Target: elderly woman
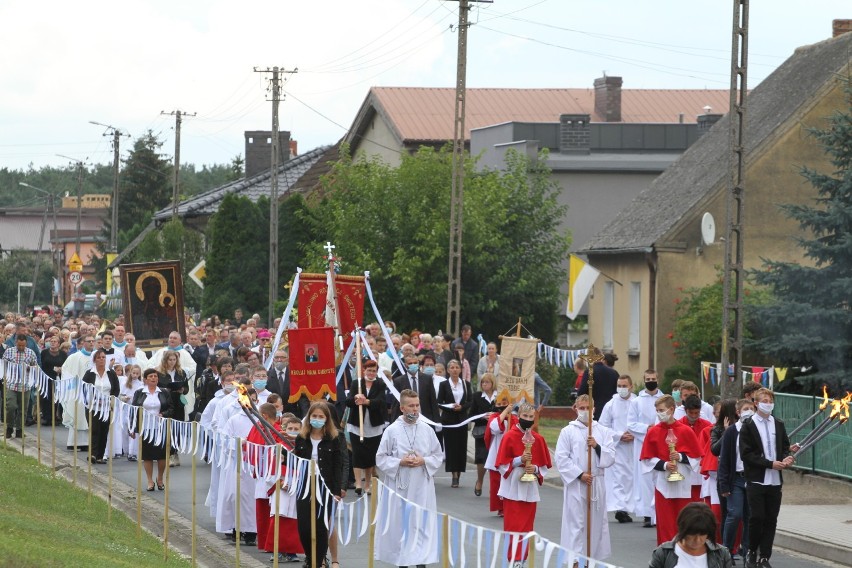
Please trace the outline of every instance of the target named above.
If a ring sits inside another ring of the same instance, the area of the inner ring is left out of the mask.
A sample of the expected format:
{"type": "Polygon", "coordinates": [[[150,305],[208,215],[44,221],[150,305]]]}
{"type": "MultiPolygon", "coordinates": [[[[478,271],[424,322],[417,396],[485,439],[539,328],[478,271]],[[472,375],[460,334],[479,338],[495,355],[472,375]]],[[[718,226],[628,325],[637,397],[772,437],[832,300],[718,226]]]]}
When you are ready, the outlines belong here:
{"type": "Polygon", "coordinates": [[[663,543],[653,551],[649,568],[671,568],[679,566],[685,566],[701,568],[730,568],[734,565],[729,551],[715,542],[716,529],[716,518],[709,506],[700,502],[693,502],[686,505],[679,513],[677,519],[677,533],[673,540],[663,543]]]}
{"type": "MultiPolygon", "coordinates": [[[[131,405],[139,407],[145,412],[165,418],[172,418],[172,398],[167,390],[162,389],[158,386],[159,376],[157,370],[148,368],[143,372],[143,387],[134,393],[131,405]]],[[[143,467],[146,473],[148,481],[147,491],[154,491],[153,466],[154,461],[157,461],[157,474],[156,483],[159,490],[164,490],[163,475],[165,471],[166,461],[165,440],[158,444],[142,438],[140,458],[143,462],[143,467]]],[[[133,432],[130,437],[140,436],[142,432],[133,432]]]]}

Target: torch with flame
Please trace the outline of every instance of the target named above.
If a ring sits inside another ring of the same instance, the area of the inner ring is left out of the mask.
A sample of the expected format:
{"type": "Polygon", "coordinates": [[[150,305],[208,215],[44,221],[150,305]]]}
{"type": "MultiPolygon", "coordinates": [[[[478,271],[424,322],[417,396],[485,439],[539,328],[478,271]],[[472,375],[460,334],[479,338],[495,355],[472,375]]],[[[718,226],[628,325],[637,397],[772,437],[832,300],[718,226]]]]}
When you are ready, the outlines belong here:
{"type": "Polygon", "coordinates": [[[293,443],[283,436],[260,414],[249,396],[246,386],[242,384],[237,384],[236,389],[238,402],[243,411],[252,423],[258,430],[263,437],[267,445],[275,445],[276,441],[273,436],[283,445],[289,450],[293,450],[293,443]],[[258,427],[259,422],[263,427],[258,427]]]}
{"type": "Polygon", "coordinates": [[[828,396],[827,387],[824,383],[823,388],[823,401],[818,408],[811,416],[806,419],[794,429],[789,434],[790,439],[803,428],[810,423],[822,412],[828,407],[831,400],[828,396]]]}
{"type": "Polygon", "coordinates": [[[809,433],[801,443],[799,449],[794,453],[794,457],[810,448],[818,442],[840,427],[848,421],[850,417],[849,403],[852,402],[852,392],[847,392],[845,397],[831,401],[831,405],[832,409],[828,417],[821,423],[813,431],[809,433]],[[835,419],[837,421],[832,423],[835,419]]]}

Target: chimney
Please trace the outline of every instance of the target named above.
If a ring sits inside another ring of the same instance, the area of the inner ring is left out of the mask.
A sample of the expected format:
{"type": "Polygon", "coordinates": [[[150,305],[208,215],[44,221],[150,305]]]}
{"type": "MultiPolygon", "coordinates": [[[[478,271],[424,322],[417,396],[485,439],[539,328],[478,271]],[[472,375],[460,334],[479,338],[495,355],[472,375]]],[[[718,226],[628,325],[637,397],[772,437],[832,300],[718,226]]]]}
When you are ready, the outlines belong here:
{"type": "MultiPolygon", "coordinates": [[[[271,131],[245,131],[245,178],[250,178],[261,173],[269,171],[271,164],[271,158],[272,144],[271,131]]],[[[288,160],[290,155],[290,133],[286,131],[279,131],[279,165],[288,160]]]]}
{"type": "Polygon", "coordinates": [[[559,148],[561,153],[566,154],[575,153],[590,154],[590,114],[564,114],[560,116],[560,139],[559,148]]]}
{"type": "Polygon", "coordinates": [[[621,77],[611,77],[605,76],[594,80],[595,98],[595,112],[606,122],[622,122],[621,103],[621,90],[623,82],[621,77]]]}
{"type": "Polygon", "coordinates": [[[833,22],[833,32],[832,37],[837,37],[843,34],[847,33],[852,32],[852,20],[848,19],[834,19],[833,22]]]}
{"type": "Polygon", "coordinates": [[[289,142],[289,146],[290,156],[292,158],[298,156],[297,145],[298,144],[296,140],[291,139],[289,142]]]}
{"type": "Polygon", "coordinates": [[[722,118],[722,114],[711,113],[712,108],[709,106],[705,106],[704,109],[705,113],[696,117],[698,134],[699,137],[706,133],[717,122],[722,118]]]}

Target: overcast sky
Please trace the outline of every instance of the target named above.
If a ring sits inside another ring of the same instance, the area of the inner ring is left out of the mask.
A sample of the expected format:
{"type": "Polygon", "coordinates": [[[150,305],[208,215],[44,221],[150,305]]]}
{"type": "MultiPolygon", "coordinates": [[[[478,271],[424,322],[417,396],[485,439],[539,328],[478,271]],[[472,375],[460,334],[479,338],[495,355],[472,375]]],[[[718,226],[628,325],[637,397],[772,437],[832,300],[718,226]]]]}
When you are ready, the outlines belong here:
{"type": "MultiPolygon", "coordinates": [[[[226,162],[244,152],[243,131],[271,129],[271,104],[266,101],[266,76],[252,71],[254,66],[299,68],[283,88],[288,95],[280,108],[280,126],[298,140],[300,153],[336,141],[345,133],[371,86],[453,87],[455,81],[457,2],[440,0],[278,1],[163,0],[109,1],[5,0],[0,3],[0,29],[3,55],[0,59],[0,168],[17,169],[69,163],[56,153],[96,163],[111,162],[112,152],[103,128],[89,124],[90,120],[118,126],[136,138],[150,128],[163,139],[165,153],[174,154],[174,117],[159,114],[178,109],[198,115],[183,122],[181,162],[199,165],[226,162]]],[[[586,0],[498,0],[476,4],[470,15],[468,87],[589,87],[603,72],[624,77],[624,88],[725,89],[729,83],[732,0],[586,0]]],[[[751,0],[749,86],[753,88],[798,47],[830,38],[832,18],[852,17],[847,3],[836,0],[751,0]]],[[[123,156],[130,143],[123,140],[123,156]]]]}

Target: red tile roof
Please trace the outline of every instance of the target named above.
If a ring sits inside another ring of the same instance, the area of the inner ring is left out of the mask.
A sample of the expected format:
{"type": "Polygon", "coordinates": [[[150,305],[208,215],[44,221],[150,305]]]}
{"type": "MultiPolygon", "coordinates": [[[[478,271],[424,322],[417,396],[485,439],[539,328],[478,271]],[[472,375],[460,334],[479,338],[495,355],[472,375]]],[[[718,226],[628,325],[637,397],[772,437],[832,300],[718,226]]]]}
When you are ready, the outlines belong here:
{"type": "MultiPolygon", "coordinates": [[[[603,122],[602,117],[594,112],[594,89],[508,89],[472,88],[467,91],[465,135],[469,140],[471,129],[512,121],[523,122],[558,122],[560,114],[590,114],[592,122],[603,122]]],[[[379,112],[387,117],[393,127],[404,141],[448,140],[453,136],[454,88],[373,87],[365,105],[372,100],[379,112]]],[[[678,123],[682,113],[684,122],[695,123],[697,115],[704,114],[704,106],[710,106],[712,113],[726,114],[728,110],[729,90],[662,90],[622,89],[622,123],[678,123]]]]}

